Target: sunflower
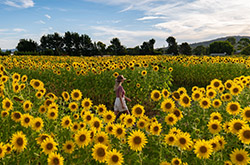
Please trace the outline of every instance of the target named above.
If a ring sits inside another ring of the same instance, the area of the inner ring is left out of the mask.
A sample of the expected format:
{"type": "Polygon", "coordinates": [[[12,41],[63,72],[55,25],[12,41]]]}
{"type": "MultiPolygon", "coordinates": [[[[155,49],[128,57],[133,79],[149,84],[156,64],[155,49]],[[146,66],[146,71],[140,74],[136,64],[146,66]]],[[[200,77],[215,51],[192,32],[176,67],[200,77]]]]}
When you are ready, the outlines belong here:
{"type": "Polygon", "coordinates": [[[144,115],[145,111],[143,106],[141,105],[137,104],[133,106],[132,109],[132,115],[136,117],[142,117],[144,115]]]}
{"type": "Polygon", "coordinates": [[[218,112],[214,112],[210,114],[210,120],[218,120],[220,123],[222,121],[222,117],[220,113],[218,112]]]}
{"type": "Polygon", "coordinates": [[[172,112],[175,108],[175,104],[173,100],[169,98],[168,100],[168,98],[166,99],[161,103],[161,107],[164,112],[172,112]]]}
{"type": "Polygon", "coordinates": [[[75,102],[70,102],[68,106],[68,108],[69,108],[71,112],[75,112],[78,108],[78,104],[75,102]]]}
{"type": "Polygon", "coordinates": [[[27,75],[23,75],[21,78],[22,83],[23,82],[26,82],[28,78],[27,75]]]}
{"type": "Polygon", "coordinates": [[[31,125],[33,130],[38,131],[40,131],[43,127],[44,126],[42,118],[38,117],[36,119],[35,117],[32,121],[31,125]]]}
{"type": "Polygon", "coordinates": [[[80,129],[75,135],[74,140],[75,138],[75,142],[78,146],[83,148],[88,145],[91,139],[90,138],[90,132],[88,130],[84,129],[80,129]]]}
{"type": "Polygon", "coordinates": [[[139,88],[140,88],[141,84],[140,86],[140,83],[136,83],[136,87],[139,88]]]}
{"type": "Polygon", "coordinates": [[[190,107],[191,103],[191,98],[185,93],[183,93],[180,97],[179,102],[180,100],[180,104],[184,107],[190,107]]]}
{"type": "Polygon", "coordinates": [[[218,99],[214,99],[212,102],[212,106],[215,108],[219,108],[222,104],[222,102],[218,99]]]}
{"type": "Polygon", "coordinates": [[[231,102],[227,104],[226,109],[227,112],[232,115],[238,115],[239,114],[241,110],[240,105],[238,102],[231,102]]]}
{"type": "Polygon", "coordinates": [[[161,95],[160,91],[156,90],[153,90],[151,93],[151,99],[155,101],[159,101],[161,99],[161,95]]]}
{"type": "Polygon", "coordinates": [[[229,90],[232,95],[236,96],[240,94],[242,90],[242,88],[238,85],[234,84],[229,90]]]}
{"type": "Polygon", "coordinates": [[[114,150],[108,152],[106,158],[106,162],[110,165],[120,165],[124,162],[122,153],[121,153],[115,149],[112,149],[114,150]]]}
{"type": "Polygon", "coordinates": [[[203,94],[198,90],[196,90],[192,92],[192,96],[191,96],[194,101],[196,101],[200,100],[203,96],[203,94]]]}
{"type": "Polygon", "coordinates": [[[13,81],[18,81],[16,82],[20,81],[20,76],[21,78],[20,74],[16,73],[15,72],[12,76],[13,81]]]}
{"type": "Polygon", "coordinates": [[[71,141],[67,141],[63,144],[63,148],[64,152],[71,154],[72,154],[72,153],[74,150],[75,146],[74,142],[70,140],[71,141]]]}
{"type": "Polygon", "coordinates": [[[27,146],[27,142],[26,135],[22,133],[24,132],[20,131],[18,132],[17,132],[12,135],[11,142],[12,145],[14,150],[17,150],[19,152],[23,151],[26,147],[27,146]]]}
{"type": "Polygon", "coordinates": [[[114,112],[110,111],[107,111],[103,114],[104,122],[109,123],[115,122],[114,121],[116,116],[115,116],[114,112]]]}
{"type": "Polygon", "coordinates": [[[5,144],[6,148],[6,154],[10,154],[12,152],[13,148],[13,147],[10,143],[6,143],[8,144],[5,144]]]}
{"type": "Polygon", "coordinates": [[[162,89],[161,94],[162,92],[162,96],[165,98],[168,98],[170,94],[170,92],[166,89],[162,89]]]}
{"type": "Polygon", "coordinates": [[[172,98],[176,101],[178,101],[180,98],[180,93],[178,91],[174,91],[172,94],[172,98]]]}
{"type": "Polygon", "coordinates": [[[172,66],[171,68],[170,66],[168,69],[169,72],[172,72],[173,70],[172,66]]]}
{"type": "Polygon", "coordinates": [[[44,134],[39,134],[39,136],[40,137],[36,138],[37,144],[41,145],[44,140],[48,138],[53,138],[48,134],[46,134],[42,133],[44,134]]]}
{"type": "Polygon", "coordinates": [[[82,97],[82,92],[80,90],[76,89],[74,89],[71,93],[71,98],[76,101],[79,101],[82,97]]]}
{"type": "Polygon", "coordinates": [[[89,124],[91,123],[94,117],[94,116],[90,111],[86,111],[84,115],[83,116],[83,121],[89,124]]]}
{"type": "Polygon", "coordinates": [[[105,127],[105,131],[110,134],[113,134],[114,126],[114,124],[108,123],[105,127]]]}
{"type": "Polygon", "coordinates": [[[30,84],[33,88],[38,90],[44,87],[44,83],[41,81],[36,79],[32,79],[30,82],[30,84]]]}
{"type": "Polygon", "coordinates": [[[29,114],[22,114],[21,120],[21,124],[22,126],[27,128],[27,127],[31,126],[31,124],[33,120],[33,116],[32,116],[29,114]]]}
{"type": "Polygon", "coordinates": [[[7,98],[5,98],[2,102],[2,108],[8,111],[13,109],[13,104],[11,100],[7,98]]]}
{"type": "Polygon", "coordinates": [[[14,93],[19,93],[21,89],[21,87],[18,83],[14,83],[13,82],[12,87],[14,93]]]}
{"type": "Polygon", "coordinates": [[[68,92],[64,91],[63,93],[62,91],[62,96],[65,102],[66,101],[67,102],[70,98],[70,96],[68,92]]]}
{"type": "Polygon", "coordinates": [[[99,104],[97,107],[97,112],[99,115],[103,115],[107,110],[106,106],[103,104],[99,104]]]}
{"type": "Polygon", "coordinates": [[[116,137],[120,139],[125,137],[125,133],[126,134],[124,126],[123,126],[120,124],[115,124],[114,128],[113,129],[113,133],[116,137]]]}
{"type": "Polygon", "coordinates": [[[53,139],[49,137],[50,138],[47,138],[44,140],[43,141],[41,144],[41,148],[43,149],[42,153],[43,152],[46,154],[50,154],[57,150],[57,145],[58,145],[53,139]]]}
{"type": "Polygon", "coordinates": [[[8,81],[9,77],[4,75],[4,76],[1,77],[0,82],[5,83],[8,81]]]}
{"type": "Polygon", "coordinates": [[[171,161],[172,165],[181,165],[182,163],[181,159],[177,158],[173,158],[171,161]]]}
{"type": "Polygon", "coordinates": [[[224,165],[232,165],[232,162],[230,161],[224,161],[224,165]]]}
{"type": "Polygon", "coordinates": [[[1,111],[1,117],[4,118],[8,116],[9,116],[9,112],[7,111],[1,111]]]}
{"type": "Polygon", "coordinates": [[[73,123],[72,124],[70,128],[72,130],[70,131],[77,132],[80,127],[79,123],[75,122],[73,123]]]}
{"type": "Polygon", "coordinates": [[[182,111],[180,109],[176,108],[175,108],[172,113],[176,116],[177,120],[179,120],[183,118],[182,111]]]}
{"type": "Polygon", "coordinates": [[[43,105],[42,104],[39,108],[39,113],[42,114],[46,112],[46,107],[43,105]]]}
{"type": "Polygon", "coordinates": [[[226,133],[230,133],[230,128],[229,130],[230,126],[230,122],[227,122],[227,121],[223,124],[223,128],[226,133]]]}
{"type": "Polygon", "coordinates": [[[234,82],[231,80],[227,80],[224,84],[226,89],[228,89],[228,90],[233,86],[234,82]]]}
{"type": "Polygon", "coordinates": [[[172,113],[171,113],[166,116],[165,117],[165,121],[167,124],[172,126],[172,125],[176,124],[176,123],[178,120],[176,116],[172,113]]]}
{"type": "Polygon", "coordinates": [[[229,126],[230,132],[232,132],[234,134],[238,134],[239,132],[243,127],[244,125],[245,127],[246,123],[244,120],[238,119],[234,119],[230,121],[229,126]]]}
{"type": "Polygon", "coordinates": [[[210,85],[215,89],[220,89],[218,88],[222,85],[222,81],[217,79],[215,79],[211,81],[210,85]]]}
{"type": "Polygon", "coordinates": [[[214,89],[210,89],[206,91],[206,96],[211,99],[212,99],[217,96],[215,95],[217,94],[215,90],[214,89]]]}
{"type": "Polygon", "coordinates": [[[240,165],[247,165],[250,161],[249,155],[247,151],[244,150],[246,149],[240,149],[236,148],[230,155],[230,160],[231,158],[232,163],[240,165]]]}
{"type": "Polygon", "coordinates": [[[160,134],[162,130],[162,125],[161,124],[157,122],[153,122],[150,127],[150,131],[152,135],[160,135],[160,134]]]}
{"type": "Polygon", "coordinates": [[[53,108],[49,109],[48,108],[47,115],[48,119],[54,120],[57,119],[58,115],[58,110],[53,108]]]}
{"type": "Polygon", "coordinates": [[[95,130],[96,131],[100,131],[103,126],[102,122],[98,117],[94,117],[92,121],[91,122],[91,128],[95,130]]]}
{"type": "Polygon", "coordinates": [[[181,148],[184,150],[188,149],[189,145],[193,144],[192,143],[192,139],[191,141],[190,134],[188,133],[181,132],[183,133],[179,133],[176,138],[176,144],[181,148]]]}
{"type": "Polygon", "coordinates": [[[96,143],[92,149],[92,154],[93,158],[101,163],[105,162],[107,154],[107,146],[103,144],[99,143],[97,145],[96,143]]]}
{"type": "Polygon", "coordinates": [[[147,71],[145,70],[144,69],[141,73],[142,76],[146,76],[147,75],[147,71]]]}
{"type": "Polygon", "coordinates": [[[220,122],[217,120],[210,120],[207,125],[210,132],[210,133],[214,134],[219,133],[221,129],[220,122]]]}
{"type": "Polygon", "coordinates": [[[0,159],[4,157],[6,153],[6,147],[1,141],[0,143],[0,159]]]}
{"type": "Polygon", "coordinates": [[[212,139],[210,139],[209,142],[212,146],[213,151],[215,152],[219,150],[220,148],[220,144],[218,140],[219,139],[214,138],[212,139]]]}
{"type": "Polygon", "coordinates": [[[49,105],[53,103],[53,100],[51,99],[46,99],[44,103],[44,105],[47,109],[49,106],[49,105]]]}
{"type": "Polygon", "coordinates": [[[250,128],[248,126],[244,126],[239,132],[237,135],[240,141],[241,139],[242,143],[247,144],[249,144],[250,142],[250,128]]]}
{"type": "Polygon", "coordinates": [[[175,145],[176,139],[176,135],[171,133],[170,134],[166,134],[164,138],[164,142],[167,144],[172,146],[175,145]]]}
{"type": "Polygon", "coordinates": [[[250,121],[250,107],[245,107],[242,112],[241,115],[244,120],[249,121],[250,121]]]}
{"type": "Polygon", "coordinates": [[[206,109],[208,109],[210,107],[211,103],[210,99],[208,98],[204,98],[200,99],[199,103],[201,108],[206,109]]]}
{"type": "Polygon", "coordinates": [[[63,165],[64,159],[60,154],[56,153],[52,152],[54,153],[49,154],[47,161],[48,159],[48,165],[63,165]]]}
{"type": "Polygon", "coordinates": [[[33,103],[31,101],[27,100],[23,103],[23,107],[24,111],[28,111],[31,110],[31,109],[33,105],[33,103]]]}
{"type": "Polygon", "coordinates": [[[141,118],[142,119],[139,119],[137,123],[136,123],[138,128],[141,129],[145,128],[146,124],[146,121],[145,120],[141,118]]]}
{"type": "Polygon", "coordinates": [[[213,151],[213,149],[211,143],[208,141],[206,141],[204,139],[200,140],[196,141],[196,142],[194,146],[194,152],[198,158],[203,159],[201,158],[205,159],[208,159],[212,153],[213,151]]]}
{"type": "Polygon", "coordinates": [[[81,105],[84,109],[88,109],[87,110],[91,108],[92,104],[92,101],[88,98],[84,98],[81,103],[81,105]]]}
{"type": "Polygon", "coordinates": [[[119,74],[118,72],[114,72],[113,75],[116,79],[119,74]]]}
{"type": "Polygon", "coordinates": [[[126,126],[127,127],[132,127],[134,124],[136,120],[136,118],[134,116],[130,115],[126,115],[124,119],[124,123],[126,126]]]}
{"type": "Polygon", "coordinates": [[[153,71],[157,72],[159,69],[159,67],[157,65],[153,67],[153,71]]]}
{"type": "Polygon", "coordinates": [[[146,144],[147,143],[147,139],[144,133],[139,130],[134,130],[128,137],[128,143],[130,147],[130,149],[131,149],[135,151],[142,151],[142,147],[143,149],[146,144]]]}
{"type": "Polygon", "coordinates": [[[173,134],[177,136],[178,135],[183,132],[179,129],[175,127],[174,127],[170,129],[168,133],[171,134],[173,134]]]}
{"type": "Polygon", "coordinates": [[[102,131],[101,131],[97,133],[94,138],[95,139],[95,143],[101,143],[107,145],[109,140],[108,138],[108,134],[102,131]]]}

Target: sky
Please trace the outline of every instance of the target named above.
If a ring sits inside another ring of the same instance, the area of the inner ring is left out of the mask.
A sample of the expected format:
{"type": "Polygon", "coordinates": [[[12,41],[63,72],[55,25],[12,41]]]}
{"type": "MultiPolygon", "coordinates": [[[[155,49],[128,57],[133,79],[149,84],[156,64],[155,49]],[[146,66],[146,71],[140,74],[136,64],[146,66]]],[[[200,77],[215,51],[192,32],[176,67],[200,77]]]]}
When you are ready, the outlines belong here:
{"type": "Polygon", "coordinates": [[[250,36],[250,0],[0,0],[0,49],[12,49],[16,47],[20,39],[31,39],[39,43],[40,38],[44,35],[56,32],[63,36],[65,32],[69,31],[81,34],[86,34],[95,42],[101,41],[107,45],[110,45],[110,40],[115,37],[119,38],[122,44],[127,47],[134,47],[140,45],[145,41],[148,41],[153,38],[156,39],[155,48],[167,46],[166,39],[170,36],[175,37],[178,43],[188,42],[189,44],[197,42],[205,41],[221,37],[238,35],[245,36],[250,36]]]}

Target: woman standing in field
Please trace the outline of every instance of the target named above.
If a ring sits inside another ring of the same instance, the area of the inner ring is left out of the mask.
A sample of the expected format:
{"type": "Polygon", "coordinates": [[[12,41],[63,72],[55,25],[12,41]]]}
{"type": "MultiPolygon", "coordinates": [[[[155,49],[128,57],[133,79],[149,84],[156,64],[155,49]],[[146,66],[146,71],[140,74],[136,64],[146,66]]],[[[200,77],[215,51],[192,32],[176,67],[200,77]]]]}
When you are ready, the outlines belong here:
{"type": "Polygon", "coordinates": [[[115,83],[114,90],[116,94],[116,97],[114,105],[114,111],[116,116],[115,123],[118,118],[119,118],[122,113],[130,114],[130,113],[126,104],[126,101],[124,100],[131,101],[131,99],[129,99],[129,98],[125,96],[125,91],[123,87],[122,86],[122,82],[123,84],[124,80],[126,80],[123,75],[119,75],[115,81],[116,81],[115,83]]]}

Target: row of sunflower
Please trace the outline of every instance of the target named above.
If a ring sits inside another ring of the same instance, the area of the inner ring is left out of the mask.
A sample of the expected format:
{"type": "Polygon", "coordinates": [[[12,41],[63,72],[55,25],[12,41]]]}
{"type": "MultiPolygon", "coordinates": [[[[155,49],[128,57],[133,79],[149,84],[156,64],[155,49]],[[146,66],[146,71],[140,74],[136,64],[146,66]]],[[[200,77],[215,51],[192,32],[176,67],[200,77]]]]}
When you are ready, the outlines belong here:
{"type": "Polygon", "coordinates": [[[242,76],[225,82],[215,79],[205,88],[193,87],[190,97],[184,87],[172,92],[166,89],[151,91],[151,97],[156,105],[155,109],[159,109],[161,114],[152,118],[146,117],[144,106],[140,104],[135,104],[132,109],[132,115],[121,115],[119,122],[114,124],[115,114],[103,104],[93,105],[91,98],[83,98],[82,90],[74,89],[69,93],[65,91],[59,96],[46,91],[43,82],[37,79],[28,80],[28,76],[15,73],[10,75],[2,65],[1,80],[1,101],[2,105],[1,116],[1,141],[0,148],[1,160],[6,164],[36,164],[48,162],[50,164],[93,164],[97,163],[118,164],[169,164],[201,164],[206,163],[213,164],[245,164],[249,162],[248,145],[250,141],[248,120],[250,120],[249,97],[249,84],[250,77],[242,76]]]}

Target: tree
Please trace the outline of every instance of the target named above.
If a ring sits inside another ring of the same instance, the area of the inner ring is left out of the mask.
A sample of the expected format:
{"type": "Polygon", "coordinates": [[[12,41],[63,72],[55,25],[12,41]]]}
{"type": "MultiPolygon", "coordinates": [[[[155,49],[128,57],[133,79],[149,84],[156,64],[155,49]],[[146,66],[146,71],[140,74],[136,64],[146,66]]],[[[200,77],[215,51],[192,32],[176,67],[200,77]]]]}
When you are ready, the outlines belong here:
{"type": "Polygon", "coordinates": [[[102,55],[106,54],[106,44],[105,44],[100,41],[98,41],[97,44],[97,48],[100,54],[102,55]]]}
{"type": "Polygon", "coordinates": [[[58,33],[54,33],[54,34],[43,35],[40,40],[40,46],[43,52],[47,54],[48,53],[50,54],[61,55],[62,51],[63,43],[63,37],[61,37],[58,33]]]}
{"type": "Polygon", "coordinates": [[[247,38],[242,38],[238,41],[237,45],[237,49],[240,50],[244,49],[246,47],[250,44],[250,40],[247,38]]]}
{"type": "Polygon", "coordinates": [[[212,43],[209,46],[209,52],[212,53],[226,53],[227,55],[231,55],[234,50],[234,49],[230,42],[226,41],[216,41],[212,43]]]}
{"type": "Polygon", "coordinates": [[[246,55],[250,55],[250,45],[248,45],[248,46],[244,48],[241,52],[241,54],[246,55]]]}
{"type": "Polygon", "coordinates": [[[236,43],[236,39],[233,37],[229,37],[229,39],[228,37],[226,41],[229,41],[231,44],[232,45],[234,46],[236,43]]]}
{"type": "Polygon", "coordinates": [[[94,46],[92,42],[90,37],[88,35],[84,34],[85,35],[81,35],[80,39],[80,43],[81,53],[83,56],[89,56],[94,55],[94,46]]]}
{"type": "Polygon", "coordinates": [[[36,52],[38,48],[38,44],[34,41],[30,39],[28,40],[24,39],[20,39],[18,44],[16,48],[18,51],[25,52],[29,52],[27,51],[32,52],[36,52]]]}
{"type": "Polygon", "coordinates": [[[151,39],[147,42],[143,42],[143,43],[140,47],[141,51],[140,49],[140,54],[145,55],[149,54],[147,55],[153,55],[154,53],[154,48],[155,40],[153,39],[151,39]]]}
{"type": "Polygon", "coordinates": [[[126,53],[125,47],[123,45],[122,46],[120,40],[118,38],[114,38],[109,42],[112,44],[108,46],[107,50],[108,50],[110,54],[115,55],[125,55],[126,53]]]}
{"type": "Polygon", "coordinates": [[[182,43],[179,47],[179,51],[181,54],[188,55],[192,55],[192,49],[188,43],[186,42],[182,43]]]}
{"type": "Polygon", "coordinates": [[[176,40],[174,37],[171,36],[166,39],[166,40],[168,44],[167,54],[171,54],[178,55],[179,53],[178,52],[178,48],[176,40]]]}
{"type": "Polygon", "coordinates": [[[193,49],[193,54],[198,55],[202,55],[206,54],[206,47],[205,47],[202,45],[198,46],[197,47],[193,49]]]}

